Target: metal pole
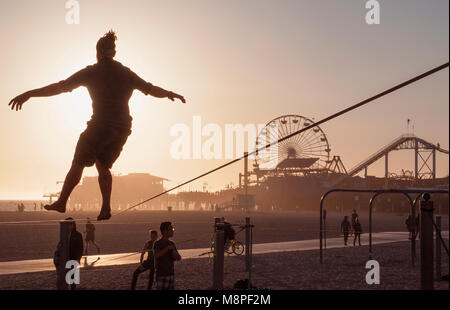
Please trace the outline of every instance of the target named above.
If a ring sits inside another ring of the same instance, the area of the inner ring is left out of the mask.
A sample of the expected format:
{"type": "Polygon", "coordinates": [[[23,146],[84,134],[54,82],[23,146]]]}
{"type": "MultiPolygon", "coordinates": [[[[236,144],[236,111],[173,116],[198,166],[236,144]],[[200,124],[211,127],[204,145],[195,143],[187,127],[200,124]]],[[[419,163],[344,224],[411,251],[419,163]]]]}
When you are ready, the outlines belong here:
{"type": "Polygon", "coordinates": [[[245,155],[244,162],[244,179],[245,197],[245,211],[247,212],[249,211],[248,200],[248,161],[248,152],[244,152],[244,157],[245,155]]]}
{"type": "Polygon", "coordinates": [[[365,166],[364,169],[365,173],[364,171],[364,185],[366,189],[368,187],[367,174],[367,166],[365,166]]]}
{"type": "Polygon", "coordinates": [[[326,209],[324,210],[323,211],[323,220],[324,234],[323,232],[324,236],[324,247],[326,250],[326,239],[327,241],[326,232],[326,217],[327,213],[326,209]]]}
{"type": "Polygon", "coordinates": [[[252,252],[253,236],[253,232],[252,230],[253,226],[251,226],[250,229],[250,242],[249,259],[249,268],[248,285],[248,289],[251,289],[252,270],[252,252]]]}
{"type": "Polygon", "coordinates": [[[249,271],[250,267],[250,224],[250,217],[246,217],[245,220],[245,265],[246,271],[249,271]]]}
{"type": "Polygon", "coordinates": [[[390,153],[386,153],[385,156],[385,177],[387,181],[389,175],[388,172],[388,154],[390,153]]]}
{"type": "Polygon", "coordinates": [[[415,141],[415,146],[414,150],[415,154],[415,180],[419,179],[418,178],[418,143],[417,139],[413,140],[415,141]]]}
{"type": "Polygon", "coordinates": [[[323,261],[323,240],[322,242],[323,234],[323,220],[322,216],[323,204],[324,199],[326,196],[326,194],[321,198],[320,203],[320,215],[319,213],[320,221],[319,237],[320,243],[320,262],[322,265],[323,261]]]}
{"type": "MultiPolygon", "coordinates": [[[[441,279],[441,241],[439,237],[437,230],[435,234],[436,252],[436,279],[441,279]]],[[[439,215],[440,216],[436,216],[436,225],[440,232],[441,228],[441,216],[439,215]]]]}
{"type": "Polygon", "coordinates": [[[425,199],[420,202],[421,211],[420,224],[420,242],[421,264],[421,290],[433,290],[434,274],[433,266],[434,262],[433,257],[433,202],[429,201],[430,195],[428,194],[424,194],[423,197],[425,199]]]}
{"type": "Polygon", "coordinates": [[[372,205],[375,198],[378,194],[377,192],[370,200],[369,207],[369,259],[372,259],[372,205]]]}
{"type": "Polygon", "coordinates": [[[415,266],[416,250],[416,234],[418,233],[416,230],[416,201],[414,201],[413,205],[410,209],[411,221],[412,229],[411,248],[411,252],[412,266],[415,266]]]}
{"type": "Polygon", "coordinates": [[[59,257],[59,262],[57,268],[57,290],[68,290],[68,285],[65,278],[66,274],[66,270],[65,266],[69,258],[69,247],[70,227],[71,221],[60,221],[60,234],[59,257]]]}
{"type": "Polygon", "coordinates": [[[433,149],[432,152],[432,167],[433,171],[432,172],[432,176],[433,180],[436,179],[436,149],[433,149]]]}
{"type": "Polygon", "coordinates": [[[213,289],[218,290],[223,289],[223,283],[224,261],[224,231],[218,228],[220,220],[219,218],[215,218],[215,227],[214,250],[213,273],[213,289]]]}

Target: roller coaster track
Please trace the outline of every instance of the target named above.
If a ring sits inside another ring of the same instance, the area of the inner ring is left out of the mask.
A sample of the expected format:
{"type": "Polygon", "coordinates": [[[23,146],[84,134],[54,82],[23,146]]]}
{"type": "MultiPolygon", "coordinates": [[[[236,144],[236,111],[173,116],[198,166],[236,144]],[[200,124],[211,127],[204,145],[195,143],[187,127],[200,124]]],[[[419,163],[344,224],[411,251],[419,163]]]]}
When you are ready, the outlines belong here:
{"type": "Polygon", "coordinates": [[[344,175],[333,182],[333,186],[339,183],[345,179],[356,175],[363,170],[384,156],[388,153],[395,150],[413,149],[422,150],[432,150],[441,152],[448,155],[449,151],[441,148],[439,145],[435,145],[429,142],[414,135],[410,134],[405,134],[395,139],[373,154],[349,170],[347,175],[344,175]]]}
{"type": "Polygon", "coordinates": [[[416,136],[412,135],[402,135],[391,142],[385,146],[365,160],[358,164],[348,172],[348,176],[353,176],[357,174],[365,168],[373,163],[388,153],[395,150],[408,149],[415,149],[416,142],[419,150],[435,150],[447,154],[449,153],[449,151],[441,148],[416,136]]]}

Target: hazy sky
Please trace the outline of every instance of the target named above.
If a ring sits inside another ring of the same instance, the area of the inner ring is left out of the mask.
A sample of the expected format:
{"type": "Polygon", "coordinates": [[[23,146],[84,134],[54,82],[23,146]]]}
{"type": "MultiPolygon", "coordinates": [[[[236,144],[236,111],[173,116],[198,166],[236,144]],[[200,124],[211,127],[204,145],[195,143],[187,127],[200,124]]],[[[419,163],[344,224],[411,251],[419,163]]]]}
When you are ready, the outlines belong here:
{"type": "MultiPolygon", "coordinates": [[[[90,99],[85,88],[50,98],[32,98],[19,113],[10,111],[7,105],[10,99],[22,92],[62,80],[82,68],[95,62],[95,43],[110,27],[117,31],[118,37],[116,58],[151,83],[182,94],[189,102],[185,105],[144,95],[136,91],[130,101],[133,124],[133,132],[113,169],[114,173],[146,172],[170,179],[176,184],[226,162],[226,160],[173,160],[170,155],[170,145],[176,139],[170,136],[170,129],[174,124],[183,123],[191,127],[193,116],[201,116],[203,123],[214,123],[224,128],[225,124],[261,124],[284,114],[297,114],[318,120],[424,71],[448,61],[449,57],[449,0],[407,0],[381,1],[381,25],[366,25],[365,20],[365,0],[226,0],[171,0],[80,0],[80,25],[66,24],[66,0],[1,0],[0,5],[1,74],[0,79],[0,199],[38,199],[44,193],[60,190],[55,181],[63,180],[70,166],[78,136],[84,130],[91,113],[90,99]]],[[[345,165],[349,169],[389,142],[407,131],[406,120],[410,118],[416,135],[449,149],[449,73],[447,69],[431,77],[321,126],[330,143],[333,155],[340,155],[345,165]]],[[[238,173],[243,170],[243,162],[198,181],[190,188],[199,188],[206,181],[212,191],[231,183],[238,184],[238,173]]],[[[401,151],[391,155],[391,172],[414,168],[412,151],[401,151]]],[[[438,155],[438,177],[448,175],[448,155],[438,155]]],[[[371,175],[384,175],[382,159],[368,170],[371,175]]],[[[83,175],[96,175],[96,168],[88,168],[83,175]]]]}

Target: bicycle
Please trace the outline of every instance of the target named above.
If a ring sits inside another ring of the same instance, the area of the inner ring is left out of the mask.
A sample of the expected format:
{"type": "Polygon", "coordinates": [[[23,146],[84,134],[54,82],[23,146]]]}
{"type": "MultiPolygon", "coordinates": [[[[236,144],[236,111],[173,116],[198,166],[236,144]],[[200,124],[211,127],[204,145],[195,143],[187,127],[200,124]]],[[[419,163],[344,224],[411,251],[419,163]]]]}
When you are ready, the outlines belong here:
{"type": "MultiPolygon", "coordinates": [[[[234,254],[237,256],[239,256],[243,254],[245,248],[244,247],[243,243],[235,239],[231,240],[227,240],[224,247],[225,252],[229,254],[234,254]]],[[[214,240],[212,240],[211,247],[211,253],[214,253],[215,251],[215,245],[214,240]]]]}

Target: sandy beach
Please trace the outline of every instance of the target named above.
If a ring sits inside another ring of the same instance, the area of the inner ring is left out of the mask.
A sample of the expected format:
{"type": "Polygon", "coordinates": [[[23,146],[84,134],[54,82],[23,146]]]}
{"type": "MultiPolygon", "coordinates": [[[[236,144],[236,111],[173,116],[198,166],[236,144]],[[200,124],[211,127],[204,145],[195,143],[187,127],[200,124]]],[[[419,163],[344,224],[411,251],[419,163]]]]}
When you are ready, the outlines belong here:
{"type": "MultiPolygon", "coordinates": [[[[107,254],[133,252],[139,252],[148,238],[147,230],[151,228],[159,231],[159,226],[162,221],[173,221],[175,229],[174,239],[179,249],[202,248],[209,248],[213,231],[214,217],[224,216],[228,222],[238,225],[244,225],[246,216],[251,217],[251,222],[255,225],[254,232],[254,243],[263,243],[319,239],[319,212],[256,212],[248,214],[237,212],[177,211],[170,212],[164,211],[132,211],[124,213],[105,222],[96,223],[96,240],[101,248],[101,254],[107,254]]],[[[37,223],[28,221],[49,221],[60,220],[70,216],[76,219],[96,218],[97,212],[69,212],[64,215],[50,212],[0,212],[0,222],[25,222],[20,224],[0,224],[0,261],[7,261],[46,258],[51,258],[59,239],[59,222],[41,222],[37,223]]],[[[373,232],[392,231],[406,231],[405,222],[407,215],[392,213],[373,213],[373,232]]],[[[328,212],[327,219],[327,237],[331,238],[340,236],[340,224],[343,214],[335,212],[328,212]]],[[[368,212],[360,211],[359,215],[364,233],[368,232],[368,212]]],[[[442,226],[444,230],[448,230],[448,216],[444,215],[442,219],[442,226]]],[[[237,234],[237,239],[242,241],[246,238],[244,231],[237,234]]],[[[77,228],[82,234],[85,230],[84,223],[78,223],[77,228]]],[[[88,254],[95,254],[95,250],[91,244],[88,254]]],[[[343,215],[351,215],[350,210],[343,215]]],[[[237,233],[239,228],[235,227],[237,233]]]]}
{"type": "MultiPolygon", "coordinates": [[[[304,251],[275,253],[254,255],[253,262],[252,282],[254,287],[278,290],[415,290],[420,289],[420,269],[419,264],[412,268],[410,257],[410,245],[407,241],[381,245],[376,245],[373,258],[380,263],[380,285],[368,285],[365,280],[366,272],[365,265],[368,260],[368,251],[367,246],[330,249],[326,250],[324,264],[319,264],[319,251],[304,251]]],[[[85,290],[129,290],[132,274],[138,264],[128,265],[82,269],[80,273],[81,283],[78,289],[85,290]]],[[[213,262],[212,258],[185,259],[175,264],[176,284],[176,290],[203,290],[211,288],[213,262]]],[[[33,273],[0,276],[0,290],[22,290],[26,289],[55,290],[56,272],[39,272],[33,273]]],[[[224,289],[232,289],[235,282],[239,279],[244,279],[249,276],[245,271],[244,257],[225,256],[224,289]]],[[[146,289],[148,278],[148,273],[143,273],[139,279],[137,289],[146,289]]],[[[448,281],[435,281],[435,289],[449,290],[449,285],[448,281]]],[[[443,253],[442,266],[442,274],[448,273],[448,260],[443,253]]]]}
{"type": "MultiPolygon", "coordinates": [[[[367,245],[326,250],[324,264],[319,264],[319,254],[317,250],[261,254],[254,255],[252,280],[254,287],[280,290],[339,289],[353,289],[382,290],[403,289],[410,290],[419,289],[420,270],[418,264],[412,268],[410,258],[410,243],[406,241],[374,246],[374,258],[380,263],[381,273],[381,283],[377,285],[368,285],[365,281],[366,272],[365,265],[368,260],[368,250],[367,245]]],[[[139,251],[147,239],[147,228],[158,229],[160,221],[171,220],[176,228],[174,239],[179,249],[200,248],[209,246],[215,216],[225,216],[227,220],[235,224],[243,224],[245,216],[249,216],[255,225],[254,236],[255,243],[277,242],[314,239],[318,239],[318,214],[314,212],[293,212],[265,213],[257,212],[249,214],[230,212],[221,213],[211,212],[161,212],[136,211],[113,217],[110,221],[97,224],[96,237],[101,246],[101,254],[133,252],[139,251]]],[[[58,240],[58,222],[49,223],[28,223],[0,225],[0,261],[20,260],[51,257],[58,240]]],[[[137,264],[116,266],[88,268],[81,269],[81,282],[80,289],[111,290],[124,290],[129,289],[132,274],[137,264]]],[[[213,258],[186,259],[176,263],[176,289],[211,289],[213,258]]],[[[0,289],[12,290],[19,289],[55,289],[56,272],[38,272],[0,276],[0,289]]],[[[95,213],[69,213],[63,216],[52,213],[30,212],[26,213],[2,212],[1,222],[24,221],[55,220],[70,216],[77,218],[95,217],[95,213]]],[[[224,289],[231,289],[237,280],[246,278],[244,257],[225,256],[224,289]]],[[[386,231],[404,231],[406,215],[379,213],[374,213],[373,232],[386,231]]],[[[328,238],[340,236],[339,227],[342,214],[329,212],[327,219],[327,234],[328,238]]],[[[368,220],[368,212],[359,212],[363,227],[363,232],[367,234],[368,220]]],[[[138,281],[138,289],[145,289],[148,276],[146,272],[138,281]]],[[[448,273],[448,260],[443,250],[442,259],[443,274],[448,273]]],[[[436,289],[448,289],[448,282],[436,281],[436,289]]],[[[448,229],[448,217],[442,216],[443,229],[448,229]]],[[[84,232],[84,224],[79,223],[78,230],[84,232]]],[[[237,235],[242,242],[245,237],[243,232],[237,235]]]]}

